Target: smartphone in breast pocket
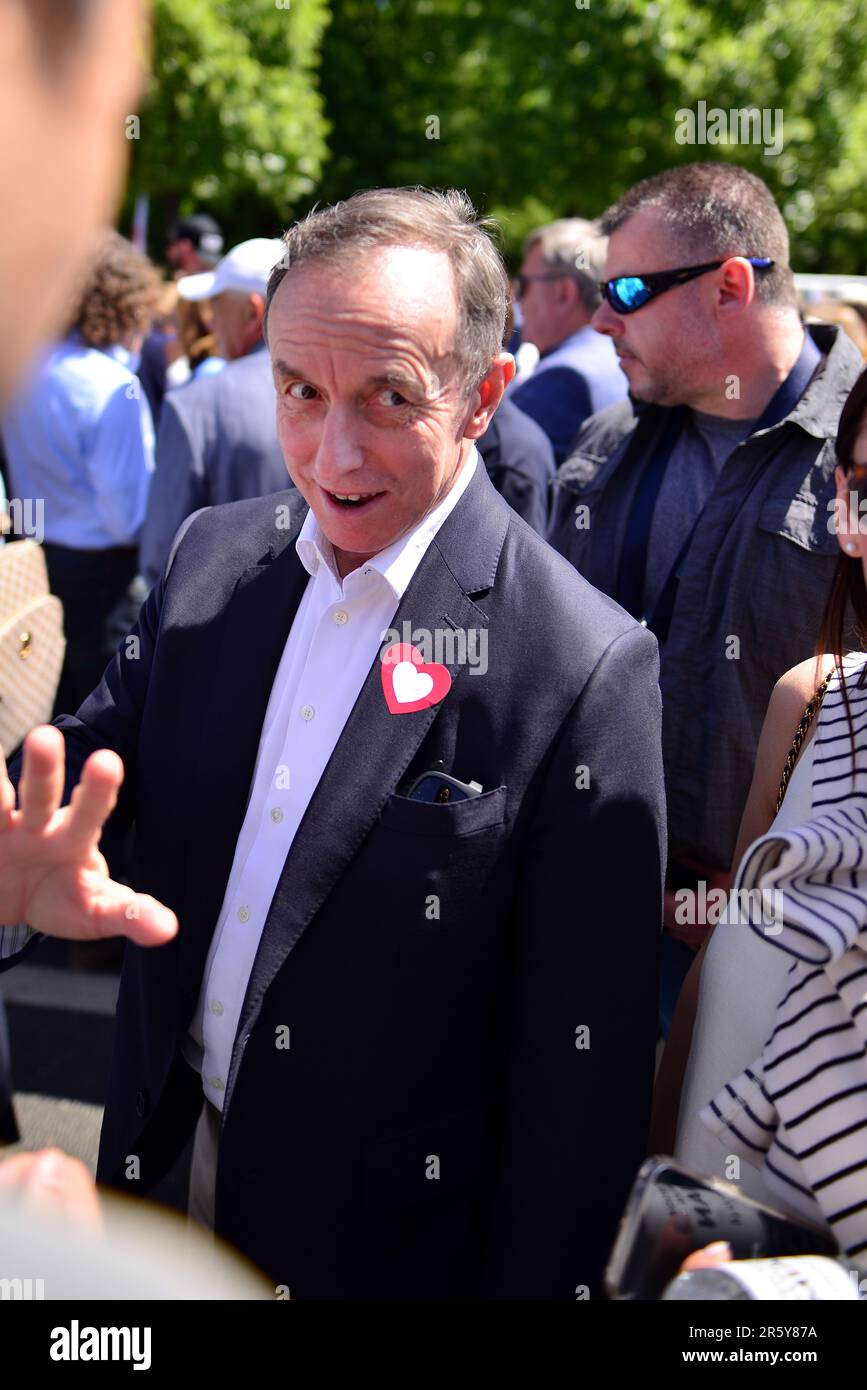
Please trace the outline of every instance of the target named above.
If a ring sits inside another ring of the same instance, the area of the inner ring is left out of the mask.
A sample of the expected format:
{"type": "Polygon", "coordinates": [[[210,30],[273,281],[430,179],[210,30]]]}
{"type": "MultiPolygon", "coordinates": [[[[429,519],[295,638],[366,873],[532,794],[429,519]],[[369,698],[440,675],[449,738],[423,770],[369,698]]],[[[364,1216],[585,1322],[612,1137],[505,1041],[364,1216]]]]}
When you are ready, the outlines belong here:
{"type": "Polygon", "coordinates": [[[666,1157],[651,1157],[642,1165],[630,1195],[604,1276],[608,1298],[619,1300],[658,1300],[688,1255],[716,1241],[728,1241],[734,1259],[813,1254],[839,1255],[837,1243],[828,1231],[801,1218],[789,1217],[741,1194],[732,1183],[695,1174],[666,1157]]]}
{"type": "Polygon", "coordinates": [[[481,795],[483,790],[482,785],[475,781],[463,782],[439,770],[431,770],[417,778],[407,793],[409,799],[438,804],[445,804],[475,798],[481,795]]]}

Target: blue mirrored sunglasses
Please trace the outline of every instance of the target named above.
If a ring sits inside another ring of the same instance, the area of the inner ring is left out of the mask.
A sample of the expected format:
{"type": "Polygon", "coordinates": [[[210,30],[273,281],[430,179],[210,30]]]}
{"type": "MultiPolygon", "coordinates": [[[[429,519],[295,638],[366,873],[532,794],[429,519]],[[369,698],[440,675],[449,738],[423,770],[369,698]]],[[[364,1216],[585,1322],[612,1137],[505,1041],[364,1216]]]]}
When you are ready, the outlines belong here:
{"type": "MultiPolygon", "coordinates": [[[[716,261],[695,266],[641,275],[621,276],[599,283],[599,290],[613,310],[622,315],[633,313],[654,298],[675,286],[683,284],[711,270],[718,269],[728,260],[734,258],[730,256],[716,261]]],[[[750,264],[759,269],[768,269],[774,265],[773,259],[762,257],[746,257],[750,264]]]]}

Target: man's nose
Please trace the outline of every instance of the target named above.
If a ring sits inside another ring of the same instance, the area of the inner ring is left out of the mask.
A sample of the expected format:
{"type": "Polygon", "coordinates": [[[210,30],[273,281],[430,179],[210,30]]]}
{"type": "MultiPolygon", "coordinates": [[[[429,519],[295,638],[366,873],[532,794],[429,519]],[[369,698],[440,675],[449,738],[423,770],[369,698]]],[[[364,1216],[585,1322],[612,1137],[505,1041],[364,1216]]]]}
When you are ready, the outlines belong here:
{"type": "Polygon", "coordinates": [[[615,338],[621,335],[623,331],[623,325],[620,316],[613,311],[607,301],[604,298],[591,317],[591,325],[595,331],[615,338]]]}
{"type": "Polygon", "coordinates": [[[349,413],[333,407],[327,411],[323,424],[316,455],[315,469],[317,479],[321,485],[328,486],[338,483],[349,474],[358,470],[363,464],[364,454],[357,426],[349,413]]]}

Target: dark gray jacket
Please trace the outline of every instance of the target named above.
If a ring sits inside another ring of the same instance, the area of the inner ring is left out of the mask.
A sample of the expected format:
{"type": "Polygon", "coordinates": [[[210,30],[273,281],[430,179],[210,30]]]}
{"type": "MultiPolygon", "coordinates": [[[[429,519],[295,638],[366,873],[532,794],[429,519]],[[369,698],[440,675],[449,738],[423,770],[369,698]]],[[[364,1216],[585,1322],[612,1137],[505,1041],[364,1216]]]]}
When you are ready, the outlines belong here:
{"type": "Polygon", "coordinates": [[[554,454],[548,437],[539,425],[505,397],[498,406],[486,431],[477,441],[478,451],[497,490],[517,513],[542,536],[546,535],[550,491],[555,471],[554,454]]]}
{"type": "MultiPolygon", "coordinates": [[[[793,411],[779,424],[748,437],[728,458],[706,507],[683,568],[669,633],[660,656],[670,855],[673,859],[691,857],[716,868],[729,869],[753,769],[758,737],[774,683],[788,669],[812,655],[839,550],[829,523],[834,489],[834,441],[840,410],[863,363],[852,341],[836,327],[811,325],[809,330],[826,359],[793,411]]],[[[615,595],[623,539],[637,484],[670,416],[668,409],[625,402],[601,411],[587,422],[557,475],[549,540],[591,583],[609,595],[615,595]],[[642,430],[646,444],[620,468],[634,429],[642,430]]],[[[671,525],[689,529],[673,515],[671,525]]]]}
{"type": "Polygon", "coordinates": [[[229,363],[219,374],[201,378],[165,394],[157,440],[156,466],[140,543],[140,568],[150,588],[164,572],[174,534],[188,515],[204,506],[257,497],[285,489],[289,480],[276,432],[276,397],[269,355],[263,343],[251,353],[229,363]]]}

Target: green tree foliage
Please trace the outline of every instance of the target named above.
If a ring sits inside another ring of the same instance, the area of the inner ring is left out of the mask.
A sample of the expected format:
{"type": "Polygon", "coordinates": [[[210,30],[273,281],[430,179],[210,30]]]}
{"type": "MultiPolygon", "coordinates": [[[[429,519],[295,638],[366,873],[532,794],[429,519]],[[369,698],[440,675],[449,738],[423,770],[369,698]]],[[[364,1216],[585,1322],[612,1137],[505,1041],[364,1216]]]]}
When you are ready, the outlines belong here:
{"type": "Polygon", "coordinates": [[[156,197],[158,220],[201,205],[222,218],[230,240],[279,230],[318,200],[332,200],[367,186],[410,183],[465,187],[479,206],[501,218],[512,253],[531,226],[555,216],[597,214],[635,180],[677,162],[703,158],[733,158],[767,179],[792,229],[796,268],[863,272],[867,212],[867,0],[648,0],[294,0],[200,0],[155,0],[155,73],[135,149],[130,192],[147,191],[156,197]],[[701,102],[727,110],[755,107],[782,112],[784,143],[779,155],[767,155],[761,144],[679,144],[677,112],[701,102]]]}
{"type": "MultiPolygon", "coordinates": [[[[293,204],[314,190],[326,155],[326,125],[315,76],[322,34],[328,21],[327,0],[200,0],[154,0],[152,79],[140,116],[140,139],[134,140],[127,213],[136,193],[148,192],[154,201],[155,233],[180,210],[204,209],[221,218],[230,240],[281,229],[291,216],[293,204]]],[[[151,236],[151,245],[159,246],[158,236],[151,236]]]]}
{"type": "Polygon", "coordinates": [[[805,0],[547,0],[508,4],[501,0],[332,0],[332,23],[324,39],[320,85],[331,126],[330,157],[315,196],[331,199],[372,184],[417,182],[465,187],[479,204],[502,219],[513,251],[531,225],[556,215],[595,215],[635,180],[677,162],[705,158],[733,158],[766,179],[783,207],[792,230],[796,267],[862,272],[867,209],[867,100],[865,94],[866,0],[842,0],[828,6],[805,0]],[[767,156],[759,145],[678,145],[676,112],[700,102],[727,110],[752,106],[782,111],[784,144],[778,156],[767,156]]]}

